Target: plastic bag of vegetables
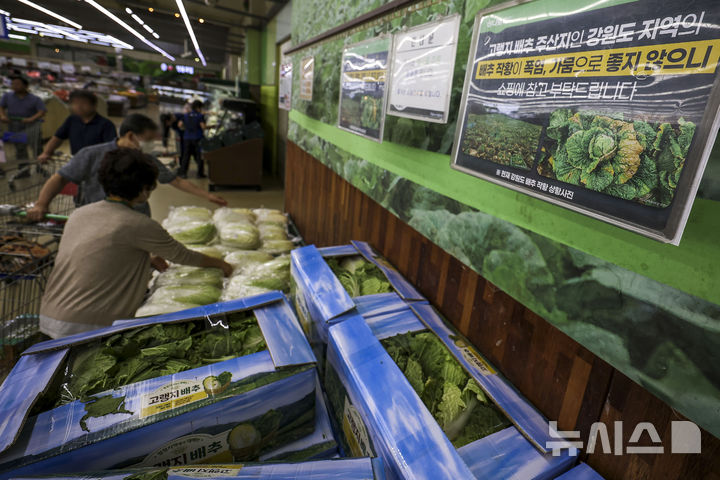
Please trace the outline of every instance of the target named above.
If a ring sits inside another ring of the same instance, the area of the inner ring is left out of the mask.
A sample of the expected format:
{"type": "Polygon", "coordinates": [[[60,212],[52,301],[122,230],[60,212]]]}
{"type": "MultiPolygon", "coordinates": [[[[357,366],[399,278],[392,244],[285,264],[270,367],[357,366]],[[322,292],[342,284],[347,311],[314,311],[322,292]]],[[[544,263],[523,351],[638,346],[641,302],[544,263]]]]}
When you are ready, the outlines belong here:
{"type": "Polygon", "coordinates": [[[168,285],[157,288],[149,298],[148,303],[171,303],[175,302],[180,303],[198,305],[204,305],[214,303],[218,301],[222,292],[218,287],[211,285],[168,285]]]}
{"type": "Polygon", "coordinates": [[[211,211],[207,208],[195,206],[182,206],[178,207],[171,207],[169,214],[166,220],[170,223],[183,223],[191,221],[210,221],[212,217],[211,211]]]}
{"type": "Polygon", "coordinates": [[[246,285],[274,290],[279,290],[288,291],[290,284],[290,256],[284,255],[267,262],[248,268],[240,275],[234,278],[241,278],[246,285]]]}
{"type": "Polygon", "coordinates": [[[209,245],[186,245],[189,249],[206,255],[215,258],[222,258],[225,256],[225,252],[217,246],[209,245]]]}
{"type": "Polygon", "coordinates": [[[245,278],[238,276],[231,279],[226,286],[221,296],[221,301],[228,301],[260,294],[270,292],[270,289],[254,286],[247,284],[245,278]]]}
{"type": "Polygon", "coordinates": [[[257,209],[253,210],[256,216],[256,225],[270,224],[274,224],[278,225],[283,226],[287,225],[288,221],[286,216],[279,210],[269,209],[257,209]]]}
{"type": "Polygon", "coordinates": [[[219,234],[222,243],[226,245],[245,250],[254,250],[260,246],[259,230],[254,226],[249,224],[239,224],[227,224],[221,227],[219,234]]]}
{"type": "Polygon", "coordinates": [[[270,240],[287,240],[288,236],[285,227],[280,226],[276,224],[261,224],[257,227],[260,233],[260,236],[263,241],[270,240]]]}
{"type": "Polygon", "coordinates": [[[178,265],[170,268],[158,276],[155,281],[155,286],[182,285],[209,285],[221,288],[223,284],[223,274],[221,270],[214,268],[204,268],[178,265]]]}
{"type": "Polygon", "coordinates": [[[251,209],[222,207],[214,211],[213,220],[218,227],[226,224],[235,223],[244,223],[253,224],[256,218],[251,209]]]}
{"type": "Polygon", "coordinates": [[[159,301],[157,302],[149,302],[141,306],[135,313],[135,317],[143,317],[152,316],[175,312],[200,306],[201,305],[169,301],[159,301]]]}
{"type": "Polygon", "coordinates": [[[293,250],[296,246],[292,241],[288,240],[268,240],[264,241],[260,250],[273,255],[286,254],[293,250]]]}
{"type": "Polygon", "coordinates": [[[211,242],[215,236],[216,232],[214,224],[209,221],[192,221],[181,223],[174,223],[165,221],[163,225],[173,238],[184,244],[205,244],[211,242]]]}
{"type": "Polygon", "coordinates": [[[234,274],[236,275],[243,272],[247,268],[273,260],[273,256],[267,253],[254,250],[237,250],[225,256],[225,261],[230,264],[235,268],[234,274]]]}

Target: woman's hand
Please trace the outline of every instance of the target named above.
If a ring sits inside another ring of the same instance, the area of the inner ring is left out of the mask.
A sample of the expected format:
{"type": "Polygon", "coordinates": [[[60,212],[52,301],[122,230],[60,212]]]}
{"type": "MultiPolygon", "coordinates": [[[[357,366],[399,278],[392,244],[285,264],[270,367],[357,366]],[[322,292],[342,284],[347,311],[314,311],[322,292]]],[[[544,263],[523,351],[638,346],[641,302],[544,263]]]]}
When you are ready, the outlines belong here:
{"type": "Polygon", "coordinates": [[[151,267],[160,272],[162,272],[166,271],[169,267],[168,263],[167,262],[164,258],[157,256],[152,255],[150,259],[151,267]]]}

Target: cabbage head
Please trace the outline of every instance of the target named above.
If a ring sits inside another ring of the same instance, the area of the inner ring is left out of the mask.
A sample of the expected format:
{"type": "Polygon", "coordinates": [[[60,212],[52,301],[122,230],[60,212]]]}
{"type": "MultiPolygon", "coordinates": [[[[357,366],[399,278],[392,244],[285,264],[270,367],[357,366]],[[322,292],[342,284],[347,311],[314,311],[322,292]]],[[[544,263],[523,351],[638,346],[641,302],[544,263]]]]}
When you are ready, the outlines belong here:
{"type": "Polygon", "coordinates": [[[196,304],[192,304],[170,301],[159,301],[157,302],[148,302],[141,306],[135,313],[135,317],[145,317],[171,313],[201,306],[196,304]]]}
{"type": "Polygon", "coordinates": [[[225,261],[230,264],[235,268],[235,274],[241,273],[244,269],[258,265],[272,260],[274,258],[269,254],[264,252],[252,250],[238,250],[233,252],[232,252],[225,256],[225,261]]]}
{"type": "Polygon", "coordinates": [[[220,259],[224,257],[224,252],[216,246],[200,245],[185,245],[189,249],[195,251],[214,258],[220,258],[220,259]]]}
{"type": "Polygon", "coordinates": [[[295,248],[295,244],[289,240],[268,240],[263,242],[261,249],[261,251],[271,254],[275,255],[286,254],[295,248]]]}
{"type": "Polygon", "coordinates": [[[199,305],[205,305],[217,302],[222,292],[218,287],[210,285],[169,285],[157,288],[148,301],[148,303],[174,303],[172,302],[199,305]]]}
{"type": "Polygon", "coordinates": [[[218,227],[231,223],[240,223],[253,224],[255,220],[255,215],[250,209],[221,207],[223,208],[216,209],[213,215],[213,220],[218,227]]]}
{"type": "Polygon", "coordinates": [[[172,237],[178,241],[185,244],[206,244],[213,240],[216,233],[216,229],[212,222],[208,221],[193,221],[189,222],[176,224],[163,224],[172,237]]]}
{"type": "Polygon", "coordinates": [[[210,221],[212,217],[209,209],[203,207],[193,206],[181,206],[179,207],[171,207],[167,220],[170,223],[183,223],[191,221],[210,221]]]}
{"type": "Polygon", "coordinates": [[[204,268],[188,266],[182,266],[178,265],[170,268],[158,276],[155,282],[155,286],[180,285],[209,285],[221,288],[223,284],[223,274],[221,270],[214,268],[204,268]]]}
{"type": "Polygon", "coordinates": [[[249,224],[238,223],[236,224],[226,224],[220,228],[219,235],[222,243],[226,245],[245,250],[254,250],[260,246],[260,238],[258,229],[254,226],[249,224]]]}
{"type": "Polygon", "coordinates": [[[243,277],[235,277],[229,281],[222,294],[221,301],[228,301],[247,297],[269,292],[273,290],[265,288],[249,285],[243,277]]]}
{"type": "Polygon", "coordinates": [[[284,227],[280,226],[276,224],[259,224],[258,229],[260,233],[260,236],[263,241],[270,240],[288,240],[288,235],[284,227]]]}

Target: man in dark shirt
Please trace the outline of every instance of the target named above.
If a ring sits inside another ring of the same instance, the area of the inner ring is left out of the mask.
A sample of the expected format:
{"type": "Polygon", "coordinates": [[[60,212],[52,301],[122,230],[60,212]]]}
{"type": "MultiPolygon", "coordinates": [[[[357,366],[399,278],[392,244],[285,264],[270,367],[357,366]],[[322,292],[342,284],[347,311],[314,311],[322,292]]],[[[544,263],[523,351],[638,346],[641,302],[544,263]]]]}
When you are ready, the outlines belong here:
{"type": "Polygon", "coordinates": [[[42,163],[47,161],[64,140],[69,140],[71,152],[74,155],[84,147],[109,142],[117,138],[116,129],[111,121],[96,112],[97,98],[94,93],[86,90],[75,90],[70,95],[70,106],[72,114],[66,119],[46,145],[44,150],[38,158],[42,163]]]}
{"type": "Polygon", "coordinates": [[[184,115],[179,125],[183,132],[183,150],[180,165],[179,176],[186,179],[191,155],[193,156],[198,166],[197,178],[204,178],[204,164],[200,145],[205,127],[205,118],[201,111],[203,103],[196,99],[192,104],[192,110],[184,115]]]}

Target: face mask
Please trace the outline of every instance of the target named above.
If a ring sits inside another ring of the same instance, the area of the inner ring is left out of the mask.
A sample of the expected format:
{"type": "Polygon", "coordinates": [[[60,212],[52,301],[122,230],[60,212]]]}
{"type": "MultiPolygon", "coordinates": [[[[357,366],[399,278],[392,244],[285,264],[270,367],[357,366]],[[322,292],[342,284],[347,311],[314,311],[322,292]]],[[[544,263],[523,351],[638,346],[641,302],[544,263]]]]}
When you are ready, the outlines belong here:
{"type": "Polygon", "coordinates": [[[140,148],[143,153],[150,154],[154,151],[154,141],[150,140],[140,140],[139,143],[140,148]]]}

